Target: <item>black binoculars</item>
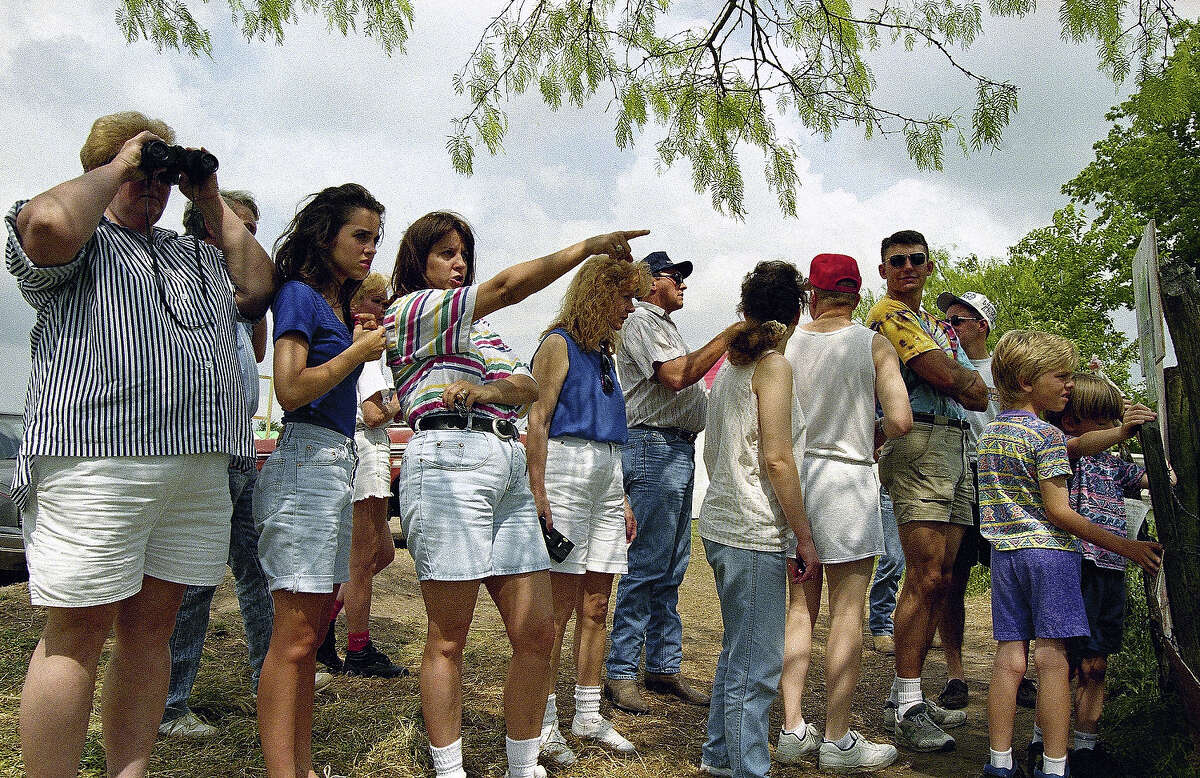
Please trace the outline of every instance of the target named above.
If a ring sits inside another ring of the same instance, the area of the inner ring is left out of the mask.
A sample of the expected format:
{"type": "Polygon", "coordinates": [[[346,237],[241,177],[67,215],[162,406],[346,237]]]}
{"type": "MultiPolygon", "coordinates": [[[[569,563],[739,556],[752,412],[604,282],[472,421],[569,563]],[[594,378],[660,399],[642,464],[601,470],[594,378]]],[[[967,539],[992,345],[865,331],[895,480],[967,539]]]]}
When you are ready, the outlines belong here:
{"type": "Polygon", "coordinates": [[[142,145],[140,167],[149,177],[154,171],[165,171],[159,174],[159,179],[173,184],[178,182],[180,174],[185,174],[192,184],[199,185],[218,170],[218,160],[214,155],[201,149],[191,149],[168,144],[160,140],[153,140],[142,145]]]}

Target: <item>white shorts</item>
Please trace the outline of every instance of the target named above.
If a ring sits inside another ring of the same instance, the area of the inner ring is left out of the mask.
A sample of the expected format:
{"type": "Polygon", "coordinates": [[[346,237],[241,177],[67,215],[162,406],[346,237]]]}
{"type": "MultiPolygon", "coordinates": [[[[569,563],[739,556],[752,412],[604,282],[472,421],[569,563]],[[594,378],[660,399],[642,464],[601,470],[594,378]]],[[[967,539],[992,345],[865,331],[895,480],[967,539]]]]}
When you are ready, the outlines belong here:
{"type": "Polygon", "coordinates": [[[545,486],[552,513],[553,527],[572,541],[576,546],[562,563],[551,562],[551,572],[581,574],[587,571],[620,574],[628,572],[624,512],[624,501],[621,448],[618,444],[599,442],[568,436],[549,438],[546,462],[545,486]]]}
{"type": "Polygon", "coordinates": [[[223,580],[227,560],[232,509],[229,487],[228,454],[211,453],[170,456],[90,458],[39,456],[33,460],[33,485],[22,517],[32,604],[53,607],[88,607],[121,601],[139,592],[145,575],[180,584],[214,586],[223,580]]]}
{"type": "Polygon", "coordinates": [[[391,443],[385,427],[356,429],[355,440],[357,463],[353,479],[353,501],[357,502],[370,497],[391,498],[391,468],[390,463],[391,443]]]}
{"type": "Polygon", "coordinates": [[[823,564],[845,563],[884,554],[884,541],[879,499],[879,483],[873,467],[811,455],[805,455],[803,462],[803,492],[805,507],[818,557],[823,564]]]}

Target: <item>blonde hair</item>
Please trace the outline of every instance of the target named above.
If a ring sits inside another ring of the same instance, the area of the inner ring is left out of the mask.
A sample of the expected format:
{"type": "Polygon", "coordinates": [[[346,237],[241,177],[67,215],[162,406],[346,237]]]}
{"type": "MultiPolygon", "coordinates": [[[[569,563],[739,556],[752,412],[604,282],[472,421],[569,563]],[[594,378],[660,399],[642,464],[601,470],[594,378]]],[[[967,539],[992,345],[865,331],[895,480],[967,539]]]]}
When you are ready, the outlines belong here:
{"type": "Polygon", "coordinates": [[[992,373],[1002,404],[1007,408],[1015,405],[1028,393],[1021,384],[1030,385],[1041,375],[1059,370],[1072,370],[1077,366],[1079,358],[1076,346],[1069,340],[1061,336],[1035,330],[1011,330],[1002,336],[996,346],[992,362],[992,373]]]}
{"type": "Polygon", "coordinates": [[[619,337],[619,330],[612,329],[606,309],[613,304],[614,296],[645,297],[654,284],[648,267],[644,262],[632,263],[599,254],[586,261],[572,279],[564,296],[560,310],[554,322],[546,328],[542,336],[557,328],[565,329],[584,351],[592,351],[602,349],[607,353],[615,352],[619,337]]]}
{"type": "Polygon", "coordinates": [[[169,144],[174,144],[175,134],[172,128],[160,120],[149,118],[140,112],[132,111],[125,111],[103,116],[96,119],[80,152],[80,158],[84,171],[87,172],[107,164],[113,160],[124,143],[144,131],[150,131],[169,144]]]}
{"type": "Polygon", "coordinates": [[[1074,384],[1069,401],[1063,411],[1054,414],[1046,413],[1047,419],[1060,426],[1062,417],[1070,417],[1078,421],[1095,421],[1100,422],[1115,421],[1119,422],[1123,418],[1125,401],[1119,389],[1110,380],[1088,372],[1075,372],[1072,377],[1074,384]]]}
{"type": "Polygon", "coordinates": [[[388,279],[380,273],[372,272],[362,281],[358,289],[353,296],[350,303],[352,309],[357,307],[364,298],[383,292],[387,297],[391,297],[391,292],[388,279]]]}

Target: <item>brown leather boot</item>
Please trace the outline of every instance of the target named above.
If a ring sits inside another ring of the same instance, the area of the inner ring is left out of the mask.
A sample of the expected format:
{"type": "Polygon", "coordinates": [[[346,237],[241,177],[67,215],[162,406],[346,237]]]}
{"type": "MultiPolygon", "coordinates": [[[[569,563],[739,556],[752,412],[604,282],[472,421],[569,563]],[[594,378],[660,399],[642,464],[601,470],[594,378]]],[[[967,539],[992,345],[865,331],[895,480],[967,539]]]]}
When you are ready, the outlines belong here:
{"type": "Polygon", "coordinates": [[[627,712],[639,714],[648,712],[650,708],[642,696],[635,679],[605,679],[604,684],[604,696],[611,701],[614,707],[627,712]]]}
{"type": "Polygon", "coordinates": [[[672,695],[689,704],[705,706],[710,705],[710,696],[690,686],[681,674],[659,674],[647,672],[645,676],[645,685],[648,691],[672,695]]]}

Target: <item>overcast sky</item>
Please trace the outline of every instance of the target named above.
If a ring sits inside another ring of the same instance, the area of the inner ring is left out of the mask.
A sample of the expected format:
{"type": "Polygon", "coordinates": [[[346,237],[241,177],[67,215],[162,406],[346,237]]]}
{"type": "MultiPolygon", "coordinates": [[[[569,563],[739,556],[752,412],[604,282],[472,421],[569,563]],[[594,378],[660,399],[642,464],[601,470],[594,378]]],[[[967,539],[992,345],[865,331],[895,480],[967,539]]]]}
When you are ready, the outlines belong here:
{"type": "MultiPolygon", "coordinates": [[[[78,150],[96,116],[133,108],[168,121],[184,144],[206,146],[219,157],[221,186],[253,190],[264,213],[259,235],[268,249],[305,194],[346,181],[362,182],[387,208],[385,232],[375,269],[389,275],[399,238],[408,222],[429,210],[449,208],[463,213],[476,229],[480,276],[484,279],[512,262],[544,254],[589,235],[614,229],[649,228],[653,234],[635,242],[635,255],[659,249],[696,264],[679,324],[691,346],[699,346],[732,320],[738,279],[760,259],[789,258],[805,271],[813,254],[831,250],[856,255],[871,286],[881,286],[875,268],[879,239],[900,228],[915,228],[956,254],[1000,255],[1027,231],[1049,223],[1053,211],[1065,203],[1059,187],[1092,158],[1091,144],[1108,131],[1103,114],[1125,94],[1095,69],[1093,50],[1061,43],[1055,7],[1049,5],[1025,21],[986,19],[984,36],[962,59],[970,68],[1020,85],[1019,108],[1001,149],[964,158],[951,144],[943,172],[921,173],[908,161],[901,139],[862,140],[861,131],[845,126],[829,141],[801,134],[799,217],[783,218],[760,178],[760,157],[748,148],[743,155],[749,217],[741,223],[713,212],[708,194],[695,194],[686,164],[658,173],[653,143],[661,130],[651,127],[632,150],[619,151],[613,142],[614,115],[600,99],[579,110],[548,111],[535,96],[509,102],[510,131],[501,157],[479,152],[473,178],[455,175],[444,150],[452,116],[466,105],[450,85],[494,8],[494,1],[420,2],[408,53],[387,58],[373,40],[330,33],[314,18],[288,28],[286,44],[245,43],[232,27],[225,1],[188,4],[214,34],[211,60],[124,42],[114,22],[114,2],[91,0],[0,1],[7,29],[0,43],[0,135],[4,151],[0,195],[4,209],[79,173],[78,150]]],[[[932,53],[884,48],[869,57],[879,82],[877,100],[921,116],[940,110],[970,115],[973,91],[932,53]]],[[[7,325],[0,329],[0,410],[21,409],[28,372],[28,334],[33,318],[8,272],[0,272],[0,307],[7,325]]],[[[527,359],[563,288],[556,285],[526,303],[491,317],[492,323],[527,359]]],[[[177,227],[184,200],[176,191],[160,226],[177,227]]],[[[1185,15],[1196,15],[1195,1],[1176,5],[1185,15]]]]}

